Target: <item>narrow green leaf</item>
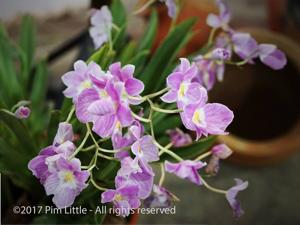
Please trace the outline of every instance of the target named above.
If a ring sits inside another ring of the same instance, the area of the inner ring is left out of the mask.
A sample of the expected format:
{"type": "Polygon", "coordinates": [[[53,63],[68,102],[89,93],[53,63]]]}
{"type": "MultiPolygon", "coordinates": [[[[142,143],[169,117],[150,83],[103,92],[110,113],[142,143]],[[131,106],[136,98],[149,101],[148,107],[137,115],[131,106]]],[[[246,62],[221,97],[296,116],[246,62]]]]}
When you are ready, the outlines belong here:
{"type": "Polygon", "coordinates": [[[123,65],[126,64],[128,64],[129,61],[134,55],[135,54],[137,45],[135,41],[131,41],[131,42],[128,43],[130,44],[127,44],[121,53],[119,59],[123,65]]]}
{"type": "MultiPolygon", "coordinates": [[[[165,86],[166,79],[167,77],[172,71],[179,62],[179,61],[175,63],[175,64],[171,62],[169,64],[165,69],[162,74],[157,81],[153,90],[154,92],[159,90],[165,87],[164,84],[165,86]]],[[[188,32],[182,41],[178,46],[172,57],[172,60],[176,58],[177,53],[185,46],[192,37],[194,34],[195,33],[191,32],[192,31],[188,32]]]]}
{"type": "Polygon", "coordinates": [[[0,36],[0,87],[0,91],[1,95],[5,96],[5,101],[6,105],[11,106],[21,97],[22,93],[23,92],[19,82],[18,81],[16,72],[14,59],[16,51],[12,46],[8,37],[2,24],[0,24],[0,31],[1,29],[0,36]]]}
{"type": "MultiPolygon", "coordinates": [[[[148,26],[147,25],[146,31],[142,37],[138,48],[138,52],[150,52],[151,49],[153,44],[154,39],[156,35],[158,23],[158,18],[157,13],[154,9],[151,14],[148,26]]],[[[136,65],[136,69],[137,73],[139,73],[142,67],[143,67],[148,55],[146,54],[141,57],[138,58],[133,61],[133,64],[136,65]]]]}
{"type": "Polygon", "coordinates": [[[23,62],[28,64],[26,65],[22,65],[27,68],[28,68],[28,73],[24,74],[24,80],[27,81],[29,74],[29,72],[32,67],[35,52],[36,40],[35,41],[36,34],[34,22],[32,17],[30,16],[24,16],[22,19],[21,29],[20,38],[20,46],[22,50],[23,50],[26,57],[26,61],[23,62]]]}
{"type": "Polygon", "coordinates": [[[176,26],[168,35],[157,50],[147,65],[147,67],[143,74],[140,78],[145,84],[146,88],[144,92],[146,94],[153,90],[156,84],[157,80],[157,76],[163,74],[164,70],[171,63],[173,59],[177,54],[182,46],[182,43],[186,41],[186,36],[194,25],[196,21],[195,19],[190,19],[176,26]],[[155,79],[153,79],[154,77],[155,75],[155,79]]]}
{"type": "Polygon", "coordinates": [[[109,44],[105,44],[92,55],[87,61],[87,63],[93,61],[96,63],[101,66],[101,68],[105,70],[110,63],[113,59],[115,55],[115,53],[114,51],[110,49],[109,44]]]}
{"type": "Polygon", "coordinates": [[[34,76],[33,87],[32,85],[31,99],[30,97],[33,107],[38,106],[43,102],[44,102],[45,97],[47,88],[46,86],[47,84],[48,73],[47,69],[46,64],[45,62],[42,62],[37,65],[37,67],[36,72],[34,76]]]}
{"type": "Polygon", "coordinates": [[[71,99],[69,98],[64,98],[64,100],[60,111],[61,115],[61,118],[64,120],[66,120],[70,111],[72,108],[73,103],[71,99]]]}
{"type": "Polygon", "coordinates": [[[113,28],[112,33],[112,40],[114,40],[114,49],[118,52],[122,49],[124,44],[125,44],[126,39],[126,35],[127,19],[126,10],[121,0],[113,0],[111,6],[111,11],[114,25],[118,27],[119,29],[120,30],[115,30],[117,29],[113,28]]]}

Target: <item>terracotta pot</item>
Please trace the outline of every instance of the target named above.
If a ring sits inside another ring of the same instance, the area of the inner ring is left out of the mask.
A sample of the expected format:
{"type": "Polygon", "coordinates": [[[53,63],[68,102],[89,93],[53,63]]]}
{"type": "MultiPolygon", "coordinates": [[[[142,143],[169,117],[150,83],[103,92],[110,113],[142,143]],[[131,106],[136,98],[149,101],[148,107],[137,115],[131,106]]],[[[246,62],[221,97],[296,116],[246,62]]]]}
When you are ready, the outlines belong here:
{"type": "MultiPolygon", "coordinates": [[[[182,22],[192,17],[198,18],[197,22],[193,28],[193,30],[195,33],[193,37],[189,42],[185,48],[181,51],[180,55],[185,55],[189,54],[202,47],[206,43],[209,36],[210,30],[211,29],[206,23],[206,17],[211,13],[217,13],[218,11],[214,1],[208,0],[184,0],[182,6],[182,8],[178,17],[177,22],[178,23],[182,22]]],[[[165,37],[168,33],[172,20],[168,17],[167,10],[166,6],[163,4],[159,4],[157,8],[159,16],[159,26],[157,35],[155,39],[154,46],[154,50],[158,47],[160,43],[165,37]]]]}
{"type": "Polygon", "coordinates": [[[299,45],[288,38],[279,34],[264,29],[250,28],[246,28],[241,31],[249,32],[260,43],[274,43],[285,52],[288,58],[288,64],[282,71],[274,71],[258,62],[256,65],[248,65],[243,68],[229,67],[226,72],[224,82],[217,84],[210,94],[210,101],[223,103],[229,106],[235,112],[235,120],[229,128],[230,135],[226,136],[220,136],[219,141],[227,144],[235,152],[230,160],[246,165],[265,165],[271,163],[277,162],[284,159],[294,152],[300,149],[300,72],[300,49],[299,45]]]}

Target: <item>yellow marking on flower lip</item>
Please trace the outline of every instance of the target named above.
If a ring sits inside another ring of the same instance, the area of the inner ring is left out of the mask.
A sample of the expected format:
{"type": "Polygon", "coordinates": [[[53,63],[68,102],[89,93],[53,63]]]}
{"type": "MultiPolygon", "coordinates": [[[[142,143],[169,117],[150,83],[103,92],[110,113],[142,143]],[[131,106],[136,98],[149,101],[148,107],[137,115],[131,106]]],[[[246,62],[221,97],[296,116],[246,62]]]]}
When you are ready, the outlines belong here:
{"type": "Polygon", "coordinates": [[[85,81],[81,83],[81,85],[83,89],[87,89],[92,87],[92,85],[91,81],[87,80],[85,80],[85,81]]]}
{"type": "Polygon", "coordinates": [[[138,152],[141,153],[142,153],[141,145],[139,143],[138,148],[138,152]]]}
{"type": "Polygon", "coordinates": [[[100,98],[103,98],[108,97],[108,93],[104,90],[100,90],[99,93],[100,98]]]}
{"type": "Polygon", "coordinates": [[[185,93],[185,86],[183,82],[180,86],[179,91],[179,95],[180,97],[184,97],[185,93]]]}
{"type": "Polygon", "coordinates": [[[74,180],[74,176],[72,172],[68,171],[67,173],[66,171],[63,177],[64,182],[69,183],[73,182],[74,180]]]}
{"type": "Polygon", "coordinates": [[[116,194],[114,198],[115,201],[122,201],[123,200],[123,196],[120,194],[116,194]]]}
{"type": "Polygon", "coordinates": [[[200,110],[196,110],[194,113],[192,120],[195,124],[200,124],[204,121],[204,117],[205,117],[204,113],[201,109],[201,112],[200,110]]]}
{"type": "Polygon", "coordinates": [[[122,126],[121,128],[121,123],[118,121],[117,120],[115,127],[116,129],[121,130],[122,126]]]}

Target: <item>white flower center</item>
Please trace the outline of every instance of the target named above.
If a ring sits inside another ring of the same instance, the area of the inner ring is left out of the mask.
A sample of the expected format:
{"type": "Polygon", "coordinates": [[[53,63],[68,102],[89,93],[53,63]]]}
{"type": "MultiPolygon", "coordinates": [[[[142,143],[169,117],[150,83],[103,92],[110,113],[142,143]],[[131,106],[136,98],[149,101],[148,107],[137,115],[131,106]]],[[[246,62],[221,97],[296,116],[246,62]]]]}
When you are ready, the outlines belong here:
{"type": "Polygon", "coordinates": [[[74,175],[72,171],[60,171],[59,174],[60,180],[62,184],[72,188],[76,188],[76,180],[74,175]]]}

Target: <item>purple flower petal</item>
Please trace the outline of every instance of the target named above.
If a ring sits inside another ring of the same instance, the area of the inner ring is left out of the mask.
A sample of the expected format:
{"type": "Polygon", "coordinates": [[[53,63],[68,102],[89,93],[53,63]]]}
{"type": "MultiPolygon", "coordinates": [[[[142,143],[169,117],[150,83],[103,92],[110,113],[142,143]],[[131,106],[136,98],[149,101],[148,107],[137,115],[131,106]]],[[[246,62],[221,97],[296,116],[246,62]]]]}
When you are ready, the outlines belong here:
{"type": "Polygon", "coordinates": [[[99,135],[100,137],[105,138],[109,136],[113,133],[114,128],[117,121],[116,120],[116,116],[114,115],[106,115],[100,117],[94,122],[93,131],[99,135]]]}
{"type": "Polygon", "coordinates": [[[172,173],[183,179],[186,179],[198,185],[202,185],[200,177],[198,170],[206,165],[207,164],[200,161],[197,162],[189,160],[184,160],[184,161],[177,163],[171,163],[167,161],[165,163],[165,169],[167,172],[172,173]]]}
{"type": "Polygon", "coordinates": [[[281,69],[286,65],[287,61],[285,54],[281,51],[274,45],[270,44],[260,44],[259,47],[259,57],[262,62],[268,66],[275,70],[277,70],[281,69]]]}
{"type": "Polygon", "coordinates": [[[173,89],[179,89],[181,83],[183,79],[183,77],[181,72],[175,72],[173,73],[167,77],[167,85],[173,89]]]}
{"type": "Polygon", "coordinates": [[[234,33],[232,37],[232,41],[234,45],[234,49],[235,53],[243,59],[248,59],[251,63],[251,59],[257,57],[257,55],[256,53],[258,49],[258,45],[255,39],[251,37],[251,35],[247,33],[234,33]]]}
{"type": "Polygon", "coordinates": [[[96,115],[101,116],[114,113],[116,110],[116,106],[113,101],[109,98],[103,98],[99,100],[97,100],[95,101],[90,104],[87,109],[88,113],[93,114],[91,115],[96,115]]]}
{"type": "Polygon", "coordinates": [[[145,159],[147,162],[151,162],[159,160],[158,152],[158,148],[157,147],[154,143],[152,136],[148,135],[147,135],[145,136],[144,136],[133,144],[131,150],[132,148],[132,151],[137,157],[145,159]]]}
{"type": "Polygon", "coordinates": [[[173,19],[175,19],[176,16],[177,6],[174,0],[160,0],[160,1],[165,3],[167,7],[168,11],[168,16],[173,19]]]}
{"type": "Polygon", "coordinates": [[[97,100],[99,100],[99,95],[95,89],[87,89],[81,93],[78,99],[78,101],[76,105],[76,115],[80,122],[85,123],[93,121],[95,117],[87,110],[90,105],[97,100]]]}
{"type": "Polygon", "coordinates": [[[93,14],[91,18],[91,22],[92,26],[89,31],[94,43],[96,49],[102,46],[103,44],[104,43],[108,41],[111,34],[110,34],[112,27],[112,16],[107,6],[102,6],[101,10],[96,10],[94,14],[93,14]]]}
{"type": "Polygon", "coordinates": [[[243,182],[243,181],[239,179],[235,179],[236,183],[236,185],[229,189],[226,194],[226,198],[228,202],[233,210],[234,216],[235,218],[239,218],[243,213],[244,215],[244,211],[242,210],[240,202],[236,199],[236,197],[238,193],[239,192],[246,189],[248,187],[248,183],[247,181],[243,182]]]}
{"type": "Polygon", "coordinates": [[[125,87],[127,92],[130,96],[134,96],[138,95],[144,90],[144,86],[143,82],[137,79],[133,78],[130,79],[126,81],[128,82],[125,83],[125,87]]]}
{"type": "Polygon", "coordinates": [[[66,122],[61,122],[60,124],[59,122],[59,127],[53,142],[54,147],[64,143],[66,141],[72,141],[74,136],[73,131],[72,125],[66,122]]]}
{"type": "Polygon", "coordinates": [[[57,191],[53,198],[53,202],[56,206],[58,208],[63,208],[71,206],[74,202],[76,197],[76,191],[73,189],[69,188],[65,187],[67,188],[62,188],[59,190],[57,190],[57,191]]]}
{"type": "Polygon", "coordinates": [[[219,144],[219,145],[214,146],[211,151],[213,152],[211,153],[221,159],[225,159],[229,157],[232,153],[232,151],[227,145],[223,144],[219,144]]]}
{"type": "Polygon", "coordinates": [[[221,23],[220,19],[217,15],[213,14],[209,14],[206,20],[207,25],[208,25],[214,28],[217,28],[221,26],[221,23]]]}
{"type": "Polygon", "coordinates": [[[53,146],[49,146],[43,149],[42,149],[38,156],[37,156],[31,160],[30,161],[28,164],[28,167],[31,171],[35,177],[36,177],[41,180],[39,181],[43,184],[47,178],[50,174],[48,169],[48,165],[46,164],[46,160],[47,158],[56,154],[55,149],[53,146]]]}
{"type": "Polygon", "coordinates": [[[212,59],[217,60],[229,60],[230,58],[230,53],[227,49],[221,48],[217,48],[213,50],[212,53],[212,59]]]}
{"type": "Polygon", "coordinates": [[[174,147],[180,147],[188,145],[192,143],[192,140],[190,135],[184,132],[178,128],[171,130],[167,130],[167,134],[168,134],[174,147]]]}
{"type": "Polygon", "coordinates": [[[111,189],[110,189],[106,190],[106,191],[102,193],[101,197],[102,197],[101,203],[105,203],[113,201],[114,197],[115,197],[116,191],[111,189]]]}
{"type": "Polygon", "coordinates": [[[14,113],[17,118],[22,119],[27,119],[30,115],[31,111],[30,108],[29,108],[25,106],[21,106],[14,112],[16,113],[14,113]]]}
{"type": "Polygon", "coordinates": [[[117,117],[121,124],[121,125],[125,127],[131,125],[134,120],[134,119],[131,113],[131,109],[130,108],[125,106],[121,104],[118,109],[117,113],[117,117]]]}
{"type": "Polygon", "coordinates": [[[207,125],[206,130],[209,134],[218,135],[223,134],[227,134],[225,131],[227,127],[232,121],[234,116],[232,111],[225,106],[221,104],[217,103],[208,103],[210,104],[206,104],[203,108],[205,115],[205,121],[207,125]]]}
{"type": "Polygon", "coordinates": [[[172,103],[176,101],[177,99],[177,92],[172,90],[169,91],[162,96],[160,97],[162,101],[166,102],[167,103],[172,103]]]}

